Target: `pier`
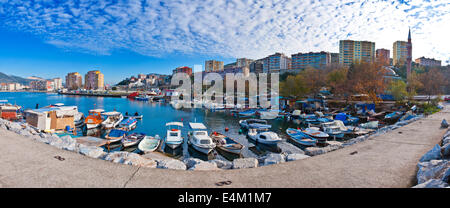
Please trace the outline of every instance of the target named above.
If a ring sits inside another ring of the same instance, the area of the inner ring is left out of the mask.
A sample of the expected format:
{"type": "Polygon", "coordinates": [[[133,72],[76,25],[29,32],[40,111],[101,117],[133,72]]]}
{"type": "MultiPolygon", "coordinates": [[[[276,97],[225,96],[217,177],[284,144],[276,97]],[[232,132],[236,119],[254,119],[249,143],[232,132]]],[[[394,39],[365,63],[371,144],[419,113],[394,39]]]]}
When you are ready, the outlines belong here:
{"type": "Polygon", "coordinates": [[[360,143],[325,154],[301,160],[269,166],[247,169],[208,171],[187,171],[147,168],[117,164],[97,159],[93,159],[79,154],[58,149],[49,145],[28,139],[6,130],[0,129],[0,151],[2,155],[0,159],[0,187],[147,187],[216,187],[216,183],[222,181],[232,181],[227,187],[410,187],[416,184],[417,163],[422,155],[439,142],[447,129],[441,129],[440,124],[443,118],[450,119],[450,111],[448,103],[442,111],[387,133],[360,143]],[[54,157],[65,158],[62,161],[54,157]]]}

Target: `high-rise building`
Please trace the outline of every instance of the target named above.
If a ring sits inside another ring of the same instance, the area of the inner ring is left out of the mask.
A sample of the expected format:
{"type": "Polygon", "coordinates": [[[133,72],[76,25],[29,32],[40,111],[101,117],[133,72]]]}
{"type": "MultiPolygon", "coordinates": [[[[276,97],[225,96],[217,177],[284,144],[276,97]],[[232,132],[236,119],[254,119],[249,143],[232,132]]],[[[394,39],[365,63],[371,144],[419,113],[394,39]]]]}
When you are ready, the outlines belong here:
{"type": "Polygon", "coordinates": [[[92,70],[94,71],[89,71],[85,76],[85,89],[90,90],[103,90],[104,88],[104,75],[98,70],[92,70]]]}
{"type": "Polygon", "coordinates": [[[386,49],[377,49],[376,51],[376,55],[377,61],[383,64],[384,65],[390,65],[390,50],[386,49]]]}
{"type": "Polygon", "coordinates": [[[173,70],[173,75],[177,73],[185,73],[189,75],[189,76],[192,75],[192,68],[185,66],[181,67],[179,67],[173,70]]]}
{"type": "Polygon", "coordinates": [[[349,66],[351,64],[355,62],[366,62],[370,63],[375,61],[375,44],[374,42],[364,41],[344,40],[340,40],[339,49],[339,63],[345,66],[349,66]]]}
{"type": "Polygon", "coordinates": [[[396,65],[400,66],[406,64],[406,62],[408,54],[408,47],[407,49],[408,42],[404,41],[395,41],[393,45],[393,65],[396,66],[396,65]]]}
{"type": "Polygon", "coordinates": [[[58,90],[63,88],[62,83],[62,79],[60,78],[55,78],[50,81],[52,81],[54,85],[54,89],[58,90]]]}
{"type": "Polygon", "coordinates": [[[291,58],[282,53],[275,53],[263,59],[263,72],[266,73],[277,73],[275,72],[281,73],[285,72],[291,67],[289,67],[291,64],[291,58]]]}
{"type": "Polygon", "coordinates": [[[238,67],[245,67],[250,65],[254,60],[245,58],[239,58],[238,60],[237,58],[236,65],[238,67]]]}
{"type": "Polygon", "coordinates": [[[331,64],[334,65],[338,65],[339,63],[339,53],[330,53],[331,59],[331,64]]]}
{"type": "Polygon", "coordinates": [[[319,69],[330,64],[331,62],[331,54],[328,52],[321,51],[323,52],[317,52],[301,53],[293,54],[291,55],[292,59],[292,62],[291,69],[297,71],[302,70],[308,67],[308,66],[313,67],[317,69],[319,69]]]}
{"type": "Polygon", "coordinates": [[[223,71],[224,67],[224,65],[223,61],[209,60],[205,62],[205,72],[218,72],[223,71]]]}
{"type": "Polygon", "coordinates": [[[258,74],[263,72],[263,60],[257,60],[253,62],[252,62],[249,67],[249,71],[250,73],[254,73],[258,74]]]}
{"type": "Polygon", "coordinates": [[[69,90],[76,90],[82,88],[82,76],[77,72],[72,72],[74,73],[69,73],[66,77],[66,88],[69,90]]]}
{"type": "Polygon", "coordinates": [[[431,58],[420,57],[420,58],[415,59],[415,62],[421,66],[429,66],[427,67],[441,66],[441,60],[438,60],[431,58]]]}

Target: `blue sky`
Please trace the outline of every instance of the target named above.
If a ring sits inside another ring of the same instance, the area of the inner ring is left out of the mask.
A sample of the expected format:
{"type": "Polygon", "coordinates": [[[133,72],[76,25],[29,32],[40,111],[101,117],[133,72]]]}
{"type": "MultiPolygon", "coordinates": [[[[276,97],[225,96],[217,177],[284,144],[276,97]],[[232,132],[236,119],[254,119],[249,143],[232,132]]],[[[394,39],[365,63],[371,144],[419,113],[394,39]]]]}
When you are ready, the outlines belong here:
{"type": "Polygon", "coordinates": [[[0,0],[0,72],[26,77],[35,75],[46,78],[63,77],[69,72],[76,72],[84,73],[93,69],[100,69],[105,75],[106,83],[115,83],[126,77],[140,73],[169,73],[178,66],[193,66],[209,59],[218,59],[230,64],[237,57],[261,58],[276,52],[282,52],[288,54],[313,51],[338,52],[338,41],[342,39],[367,40],[376,42],[376,47],[390,49],[392,54],[392,43],[397,40],[406,40],[409,25],[413,33],[413,59],[423,56],[441,59],[446,64],[450,63],[450,26],[450,2],[446,0],[433,1],[353,0],[310,0],[306,1],[292,0],[275,1],[269,0],[179,0],[175,1],[131,0],[94,1],[82,0],[67,1],[55,0],[34,0],[30,1],[0,0]]]}

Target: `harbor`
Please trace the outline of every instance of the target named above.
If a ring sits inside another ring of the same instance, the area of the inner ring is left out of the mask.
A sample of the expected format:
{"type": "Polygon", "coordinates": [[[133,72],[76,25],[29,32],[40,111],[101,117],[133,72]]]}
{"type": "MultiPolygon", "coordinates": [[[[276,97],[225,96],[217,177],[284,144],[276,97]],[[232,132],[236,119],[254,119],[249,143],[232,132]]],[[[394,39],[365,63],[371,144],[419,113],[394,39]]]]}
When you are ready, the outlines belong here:
{"type": "Polygon", "coordinates": [[[440,141],[447,130],[440,128],[441,121],[449,116],[449,108],[447,104],[442,111],[387,133],[368,140],[324,155],[277,165],[258,168],[240,169],[225,171],[216,170],[211,172],[170,170],[154,168],[141,168],[136,166],[120,165],[84,156],[76,153],[55,148],[49,145],[28,139],[7,130],[1,129],[0,149],[3,154],[0,160],[1,187],[181,187],[217,187],[217,183],[223,181],[232,181],[227,187],[243,188],[272,187],[391,187],[401,188],[414,186],[416,178],[417,163],[422,156],[440,141]],[[61,156],[65,161],[56,160],[54,156],[61,156]]]}
{"type": "Polygon", "coordinates": [[[415,106],[409,108],[396,108],[391,112],[383,112],[375,113],[375,104],[354,104],[356,114],[351,115],[343,112],[351,112],[343,108],[342,111],[332,113],[315,111],[310,107],[315,106],[321,109],[328,109],[323,105],[315,105],[316,100],[312,100],[313,105],[308,105],[306,101],[301,103],[302,110],[278,111],[275,117],[267,119],[273,112],[262,109],[224,109],[216,105],[204,104],[205,108],[177,108],[174,102],[151,101],[123,98],[89,97],[55,94],[56,93],[40,94],[22,92],[20,93],[4,93],[4,97],[13,103],[22,105],[18,118],[23,116],[23,122],[41,131],[60,137],[69,136],[81,144],[88,144],[102,148],[106,153],[127,152],[145,156],[149,153],[154,152],[168,158],[179,160],[189,167],[191,163],[213,162],[223,169],[230,169],[235,159],[247,158],[245,167],[257,167],[252,164],[252,159],[263,165],[277,164],[289,160],[296,160],[327,153],[365,140],[373,134],[382,134],[423,117],[415,106]],[[33,103],[25,101],[33,99],[33,103]]]}

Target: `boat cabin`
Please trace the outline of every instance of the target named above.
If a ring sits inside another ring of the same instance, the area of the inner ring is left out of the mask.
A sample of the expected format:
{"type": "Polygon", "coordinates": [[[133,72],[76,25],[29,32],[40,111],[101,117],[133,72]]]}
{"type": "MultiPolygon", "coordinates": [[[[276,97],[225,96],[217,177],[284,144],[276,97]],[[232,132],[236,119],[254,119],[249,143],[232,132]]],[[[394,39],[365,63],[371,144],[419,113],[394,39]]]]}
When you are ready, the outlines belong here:
{"type": "Polygon", "coordinates": [[[14,120],[18,119],[18,111],[19,111],[21,107],[19,106],[8,104],[2,104],[4,105],[0,105],[0,118],[8,120],[14,120]]]}
{"type": "Polygon", "coordinates": [[[75,117],[78,113],[78,108],[75,106],[62,106],[60,107],[46,107],[38,109],[30,110],[25,111],[26,115],[26,122],[42,131],[48,131],[65,130],[68,125],[71,129],[75,127],[75,117]]]}

